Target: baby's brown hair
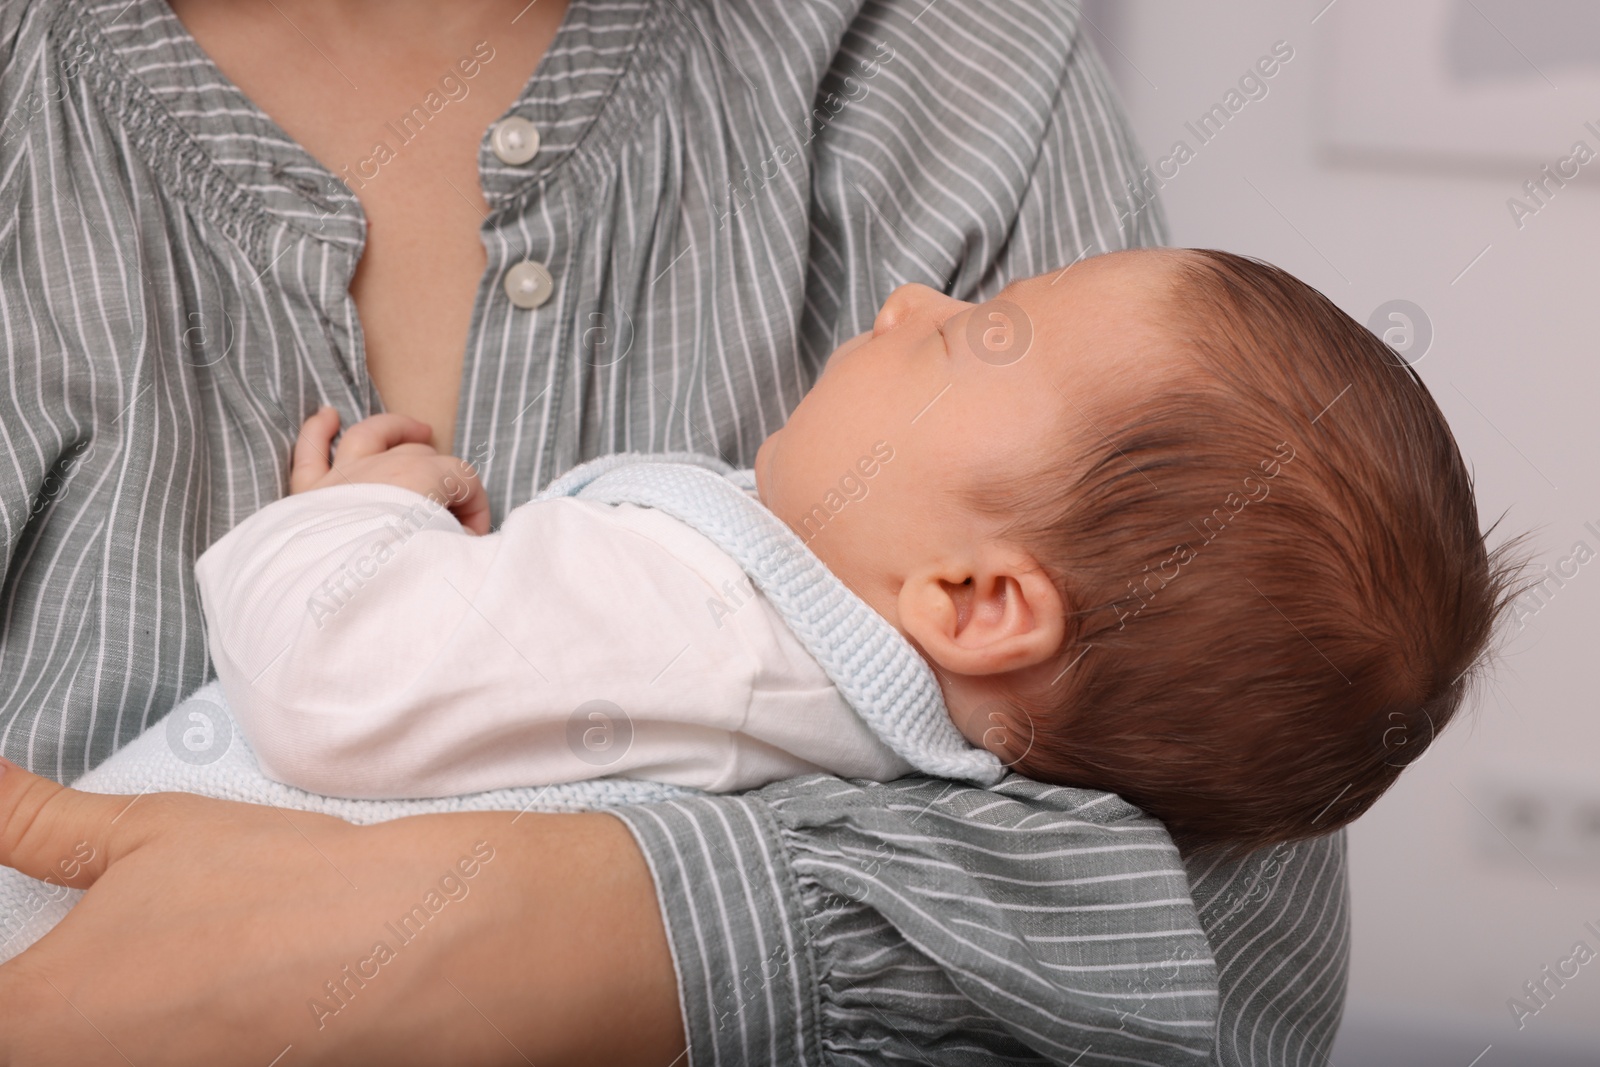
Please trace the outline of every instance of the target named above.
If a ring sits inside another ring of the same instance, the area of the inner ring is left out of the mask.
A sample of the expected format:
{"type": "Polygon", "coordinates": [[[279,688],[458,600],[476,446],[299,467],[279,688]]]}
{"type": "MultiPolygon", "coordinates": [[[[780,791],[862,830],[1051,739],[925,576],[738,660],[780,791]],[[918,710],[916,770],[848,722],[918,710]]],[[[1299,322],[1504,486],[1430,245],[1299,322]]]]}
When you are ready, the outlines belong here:
{"type": "Polygon", "coordinates": [[[1180,849],[1241,851],[1333,831],[1365,812],[1452,719],[1513,595],[1513,543],[1491,552],[1480,529],[1472,482],[1445,419],[1416,373],[1394,351],[1309,285],[1266,263],[1216,250],[1171,251],[1171,334],[1186,369],[1153,395],[1072,423],[1069,475],[1040,478],[1036,471],[980,491],[979,506],[1015,517],[1005,535],[1029,547],[1052,576],[1067,604],[1067,634],[1045,683],[1009,694],[1020,772],[1036,779],[1111,790],[1164,821],[1180,849]]]}

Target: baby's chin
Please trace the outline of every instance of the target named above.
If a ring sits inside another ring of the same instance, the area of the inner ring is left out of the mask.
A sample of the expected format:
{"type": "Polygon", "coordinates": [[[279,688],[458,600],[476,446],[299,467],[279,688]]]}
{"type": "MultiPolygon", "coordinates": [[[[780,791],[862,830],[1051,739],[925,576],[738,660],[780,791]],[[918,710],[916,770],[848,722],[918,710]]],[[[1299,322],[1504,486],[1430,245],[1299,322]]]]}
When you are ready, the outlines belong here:
{"type": "Polygon", "coordinates": [[[779,430],[768,436],[759,447],[753,462],[754,476],[758,499],[765,505],[770,506],[770,468],[772,454],[779,430]]]}

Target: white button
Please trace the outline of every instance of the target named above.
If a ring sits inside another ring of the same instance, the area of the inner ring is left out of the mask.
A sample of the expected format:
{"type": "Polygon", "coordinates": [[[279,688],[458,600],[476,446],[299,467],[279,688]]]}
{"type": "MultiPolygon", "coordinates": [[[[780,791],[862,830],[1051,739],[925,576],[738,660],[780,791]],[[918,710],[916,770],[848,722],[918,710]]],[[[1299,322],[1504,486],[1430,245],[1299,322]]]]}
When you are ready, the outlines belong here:
{"type": "Polygon", "coordinates": [[[541,138],[537,128],[532,122],[524,118],[512,116],[498,123],[491,134],[491,148],[502,162],[513,165],[525,164],[539,152],[541,138]]]}
{"type": "Polygon", "coordinates": [[[511,303],[520,308],[530,309],[539,307],[547,301],[553,292],[553,279],[545,265],[537,261],[529,260],[514,264],[504,275],[504,288],[511,303]]]}

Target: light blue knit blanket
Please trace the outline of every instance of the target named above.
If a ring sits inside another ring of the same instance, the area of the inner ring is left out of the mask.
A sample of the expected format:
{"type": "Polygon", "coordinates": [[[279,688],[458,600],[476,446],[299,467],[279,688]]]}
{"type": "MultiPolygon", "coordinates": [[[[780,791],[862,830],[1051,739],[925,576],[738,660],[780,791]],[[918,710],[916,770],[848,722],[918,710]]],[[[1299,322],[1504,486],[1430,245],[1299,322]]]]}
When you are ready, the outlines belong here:
{"type": "MultiPolygon", "coordinates": [[[[715,458],[689,453],[613,455],[585,463],[550,484],[536,499],[570,496],[612,504],[629,503],[657,508],[692,526],[737,561],[880,740],[925,774],[991,785],[1005,774],[998,757],[970,745],[950,721],[936,681],[928,665],[893,627],[833,575],[794,533],[753,497],[753,471],[736,469],[715,458]]],[[[175,791],[330,814],[360,825],[431,812],[475,810],[570,811],[662,800],[697,791],[662,783],[616,778],[498,790],[457,797],[410,800],[352,800],[309,793],[265,778],[232,719],[218,682],[199,688],[161,720],[73,784],[89,792],[130,794],[175,791]]],[[[19,953],[59,921],[82,894],[0,868],[0,962],[19,953]]]]}

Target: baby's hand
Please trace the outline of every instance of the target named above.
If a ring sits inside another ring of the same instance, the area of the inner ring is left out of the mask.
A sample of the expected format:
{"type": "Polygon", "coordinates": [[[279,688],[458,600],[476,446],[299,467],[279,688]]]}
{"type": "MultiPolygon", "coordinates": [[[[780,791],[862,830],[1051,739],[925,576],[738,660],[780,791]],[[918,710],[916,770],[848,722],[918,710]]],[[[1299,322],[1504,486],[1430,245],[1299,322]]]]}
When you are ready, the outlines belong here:
{"type": "Polygon", "coordinates": [[[410,489],[448,507],[462,525],[475,534],[486,534],[489,529],[489,509],[485,492],[473,466],[455,457],[440,455],[431,444],[432,430],[427,424],[399,414],[387,413],[366,418],[346,431],[330,466],[330,446],[340,424],[338,412],[326,404],[304,422],[294,449],[290,485],[291,495],[329,486],[354,483],[382,483],[410,489]]]}

